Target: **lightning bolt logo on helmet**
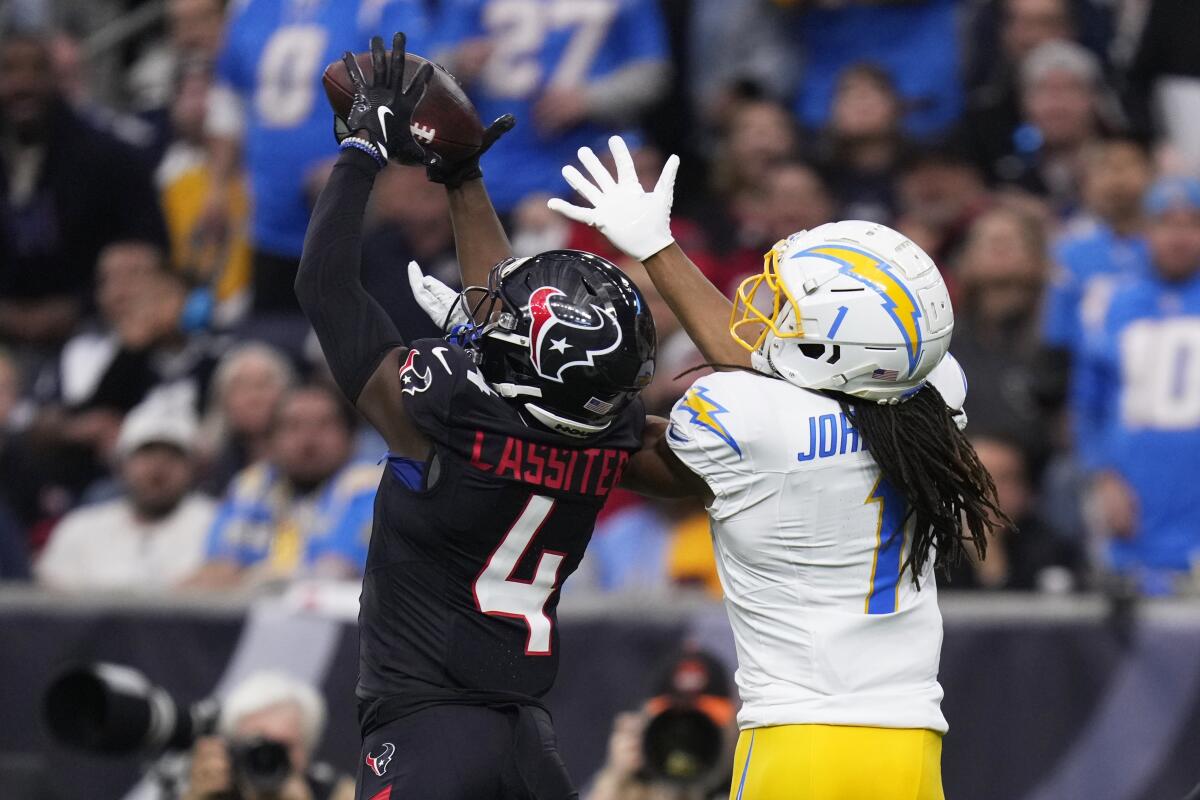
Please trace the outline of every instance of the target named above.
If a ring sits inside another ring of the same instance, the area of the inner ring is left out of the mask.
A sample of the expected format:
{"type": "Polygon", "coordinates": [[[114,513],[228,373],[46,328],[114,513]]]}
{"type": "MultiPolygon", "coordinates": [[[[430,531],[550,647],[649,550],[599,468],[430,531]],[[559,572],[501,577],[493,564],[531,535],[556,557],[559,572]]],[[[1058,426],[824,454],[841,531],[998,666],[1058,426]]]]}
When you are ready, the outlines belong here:
{"type": "Polygon", "coordinates": [[[892,266],[865,252],[842,246],[820,246],[794,254],[792,258],[804,256],[816,256],[829,259],[841,265],[839,271],[859,281],[878,293],[884,300],[884,306],[892,318],[901,334],[905,344],[910,375],[916,370],[921,357],[923,339],[919,320],[922,314],[915,299],[904,284],[892,272],[892,266]]]}
{"type": "Polygon", "coordinates": [[[603,309],[593,304],[587,310],[564,301],[566,294],[556,287],[542,286],[530,295],[529,310],[531,321],[529,344],[532,364],[540,376],[556,382],[563,383],[563,374],[570,366],[593,366],[595,357],[617,350],[622,341],[622,331],[615,319],[603,309]]]}

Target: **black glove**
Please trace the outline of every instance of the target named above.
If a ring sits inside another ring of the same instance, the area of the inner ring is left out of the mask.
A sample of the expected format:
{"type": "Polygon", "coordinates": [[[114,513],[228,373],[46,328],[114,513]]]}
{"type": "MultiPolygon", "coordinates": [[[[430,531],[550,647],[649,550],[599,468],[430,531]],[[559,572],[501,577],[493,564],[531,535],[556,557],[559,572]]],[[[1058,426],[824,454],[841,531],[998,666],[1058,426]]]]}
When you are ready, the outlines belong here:
{"type": "Polygon", "coordinates": [[[350,111],[344,122],[335,117],[335,132],[340,141],[353,132],[364,131],[365,137],[378,149],[384,160],[395,159],[402,164],[427,164],[437,160],[431,152],[427,153],[411,135],[412,116],[433,74],[433,67],[428,62],[422,65],[405,89],[404,81],[406,36],[403,32],[395,33],[390,61],[380,36],[371,38],[373,77],[369,86],[352,53],[346,51],[343,60],[355,93],[350,111]]]}
{"type": "Polygon", "coordinates": [[[513,128],[517,122],[512,114],[505,114],[494,121],[484,132],[479,150],[467,159],[453,163],[448,163],[441,160],[427,164],[427,176],[430,181],[443,184],[449,189],[457,188],[467,181],[482,177],[480,166],[480,158],[499,138],[513,128]]]}

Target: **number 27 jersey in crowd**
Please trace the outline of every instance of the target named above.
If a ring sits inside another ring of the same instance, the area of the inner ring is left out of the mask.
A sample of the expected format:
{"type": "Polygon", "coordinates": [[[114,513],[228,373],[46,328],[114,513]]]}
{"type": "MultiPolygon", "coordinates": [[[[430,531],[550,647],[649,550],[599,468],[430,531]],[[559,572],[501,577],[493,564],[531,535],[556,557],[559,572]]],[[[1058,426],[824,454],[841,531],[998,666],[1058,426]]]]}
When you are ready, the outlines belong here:
{"type": "Polygon", "coordinates": [[[514,408],[489,387],[464,350],[439,338],[415,342],[400,370],[406,412],[434,446],[422,483],[411,466],[393,458],[378,491],[360,609],[360,699],[436,697],[455,702],[483,701],[505,695],[536,699],[552,687],[558,663],[556,611],[561,583],[577,568],[609,491],[616,487],[631,454],[640,448],[645,416],[641,401],[635,401],[598,437],[584,441],[525,426],[514,408]]]}

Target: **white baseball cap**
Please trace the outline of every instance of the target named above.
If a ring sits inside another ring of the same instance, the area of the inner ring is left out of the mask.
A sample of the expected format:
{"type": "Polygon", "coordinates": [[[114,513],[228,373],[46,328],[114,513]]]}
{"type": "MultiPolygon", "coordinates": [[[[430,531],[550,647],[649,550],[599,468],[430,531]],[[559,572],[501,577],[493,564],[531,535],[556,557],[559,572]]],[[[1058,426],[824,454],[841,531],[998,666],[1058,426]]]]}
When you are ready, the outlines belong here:
{"type": "Polygon", "coordinates": [[[116,445],[116,452],[119,458],[125,458],[148,444],[168,444],[176,447],[186,454],[190,454],[195,446],[198,429],[198,423],[195,412],[188,406],[182,406],[152,398],[137,406],[128,413],[121,428],[116,445]]]}

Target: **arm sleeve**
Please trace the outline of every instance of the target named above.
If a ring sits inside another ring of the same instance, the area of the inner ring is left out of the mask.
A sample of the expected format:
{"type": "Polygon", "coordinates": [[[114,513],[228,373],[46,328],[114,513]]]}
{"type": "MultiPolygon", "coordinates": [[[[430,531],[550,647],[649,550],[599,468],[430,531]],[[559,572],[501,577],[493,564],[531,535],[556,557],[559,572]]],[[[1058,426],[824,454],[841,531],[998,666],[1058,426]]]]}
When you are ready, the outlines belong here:
{"type": "Polygon", "coordinates": [[[1073,372],[1070,394],[1074,443],[1077,456],[1085,471],[1091,472],[1103,469],[1109,465],[1106,443],[1111,433],[1116,392],[1119,386],[1118,376],[1113,374],[1115,365],[1111,361],[1110,350],[1099,340],[1104,337],[1097,336],[1086,340],[1073,372]]]}
{"type": "Polygon", "coordinates": [[[368,199],[379,167],[369,155],[348,149],[341,154],[324,189],[319,196],[308,230],[295,286],[300,304],[316,333],[334,378],[348,399],[356,403],[363,388],[389,350],[402,344],[402,338],[386,312],[364,289],[361,279],[361,245],[363,220],[368,199]]]}

